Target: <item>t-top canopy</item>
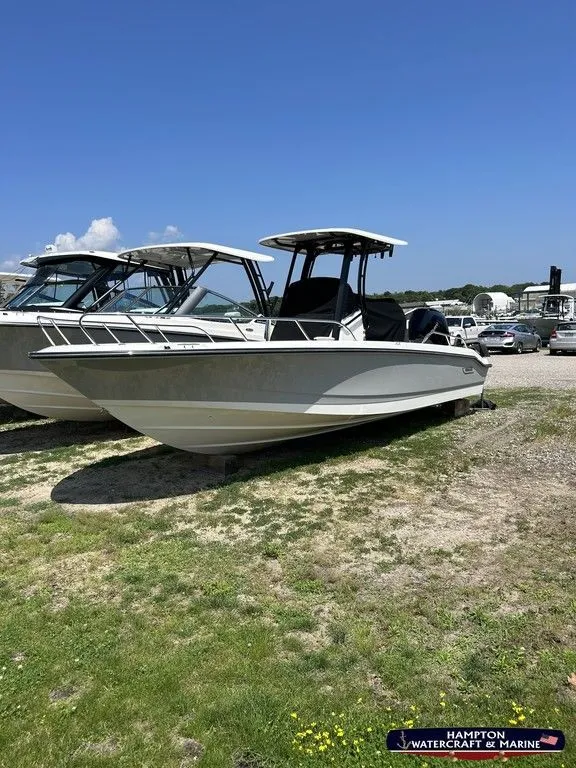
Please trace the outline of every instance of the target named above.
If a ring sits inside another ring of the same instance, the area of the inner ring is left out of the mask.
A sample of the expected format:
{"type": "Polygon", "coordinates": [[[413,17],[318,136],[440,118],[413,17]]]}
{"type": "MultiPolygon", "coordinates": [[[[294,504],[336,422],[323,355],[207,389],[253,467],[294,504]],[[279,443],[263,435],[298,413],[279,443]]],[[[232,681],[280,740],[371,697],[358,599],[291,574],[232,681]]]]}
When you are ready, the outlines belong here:
{"type": "Polygon", "coordinates": [[[164,244],[144,246],[122,252],[118,255],[123,259],[134,258],[144,260],[148,263],[178,266],[184,268],[192,267],[197,268],[202,266],[213,257],[220,261],[231,263],[240,263],[244,261],[269,262],[274,260],[272,256],[211,243],[191,242],[187,243],[164,244]]]}
{"type": "Polygon", "coordinates": [[[268,247],[291,251],[297,248],[312,246],[317,253],[327,253],[342,254],[351,244],[353,253],[378,253],[388,250],[397,245],[407,245],[406,241],[401,240],[352,228],[328,228],[326,229],[306,230],[265,237],[259,241],[261,245],[268,247]]]}
{"type": "Polygon", "coordinates": [[[76,259],[92,259],[103,262],[118,262],[119,258],[118,254],[114,252],[91,250],[79,250],[77,251],[70,251],[62,252],[54,251],[48,252],[35,256],[30,256],[20,262],[21,266],[37,268],[45,264],[65,262],[76,259]]]}

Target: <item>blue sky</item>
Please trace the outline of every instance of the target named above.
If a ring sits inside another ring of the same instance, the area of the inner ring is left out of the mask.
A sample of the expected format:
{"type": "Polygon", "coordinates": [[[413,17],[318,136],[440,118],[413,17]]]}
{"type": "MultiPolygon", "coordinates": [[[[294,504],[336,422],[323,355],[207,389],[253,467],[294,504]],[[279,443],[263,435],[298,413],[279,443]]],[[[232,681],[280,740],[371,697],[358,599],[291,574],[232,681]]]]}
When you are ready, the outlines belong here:
{"type": "MultiPolygon", "coordinates": [[[[0,31],[1,80],[0,261],[8,264],[66,233],[81,237],[94,219],[112,218],[97,230],[95,244],[134,246],[162,236],[167,225],[177,237],[256,248],[259,237],[279,231],[337,225],[363,228],[407,239],[409,243],[382,271],[375,289],[440,288],[469,282],[545,281],[550,263],[563,266],[565,279],[576,280],[573,259],[576,241],[576,5],[570,0],[484,0],[480,3],[469,0],[314,0],[279,3],[254,0],[203,3],[178,0],[86,3],[31,0],[28,4],[5,3],[0,31]]],[[[277,279],[286,264],[283,256],[266,274],[277,279]]]]}

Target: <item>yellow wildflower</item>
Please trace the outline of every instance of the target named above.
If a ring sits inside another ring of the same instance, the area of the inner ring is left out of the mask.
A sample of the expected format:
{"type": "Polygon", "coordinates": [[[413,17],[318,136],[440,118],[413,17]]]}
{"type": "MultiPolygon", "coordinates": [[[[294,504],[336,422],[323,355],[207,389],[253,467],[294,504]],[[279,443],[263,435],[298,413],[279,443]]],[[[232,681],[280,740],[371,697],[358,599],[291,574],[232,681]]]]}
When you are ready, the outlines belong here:
{"type": "Polygon", "coordinates": [[[298,716],[296,712],[291,712],[290,715],[290,717],[294,719],[298,719],[298,716]]]}

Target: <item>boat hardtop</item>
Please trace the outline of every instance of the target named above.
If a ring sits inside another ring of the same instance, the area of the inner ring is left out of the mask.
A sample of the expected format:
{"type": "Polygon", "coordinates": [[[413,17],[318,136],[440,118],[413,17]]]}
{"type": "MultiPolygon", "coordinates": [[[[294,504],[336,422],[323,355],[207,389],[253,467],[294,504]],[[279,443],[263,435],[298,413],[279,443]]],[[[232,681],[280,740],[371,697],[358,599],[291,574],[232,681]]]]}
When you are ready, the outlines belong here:
{"type": "Polygon", "coordinates": [[[63,263],[81,258],[86,259],[90,259],[104,263],[107,262],[120,262],[118,252],[94,250],[74,250],[61,252],[55,251],[47,252],[42,254],[29,256],[20,262],[21,266],[36,268],[53,263],[63,263]]]}
{"type": "Polygon", "coordinates": [[[407,245],[407,241],[354,228],[326,228],[322,229],[305,230],[286,233],[264,237],[259,241],[262,246],[292,251],[296,249],[311,249],[318,253],[326,253],[341,254],[349,252],[353,255],[358,255],[362,253],[379,253],[389,251],[396,245],[400,246],[407,245]]]}
{"type": "Polygon", "coordinates": [[[146,262],[195,269],[203,266],[209,262],[214,260],[232,263],[240,263],[244,261],[255,262],[274,262],[274,256],[231,247],[225,245],[203,242],[183,242],[181,243],[149,245],[124,251],[119,254],[119,259],[143,258],[146,262]]]}

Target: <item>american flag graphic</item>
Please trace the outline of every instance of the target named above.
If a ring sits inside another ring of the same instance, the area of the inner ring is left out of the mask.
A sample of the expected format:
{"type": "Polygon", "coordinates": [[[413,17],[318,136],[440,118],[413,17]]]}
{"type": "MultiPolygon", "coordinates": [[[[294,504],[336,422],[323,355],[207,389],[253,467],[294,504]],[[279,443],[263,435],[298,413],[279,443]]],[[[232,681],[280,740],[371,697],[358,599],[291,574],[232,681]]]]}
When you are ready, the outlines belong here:
{"type": "Polygon", "coordinates": [[[540,742],[547,745],[554,746],[556,745],[558,741],[558,737],[552,736],[553,735],[548,736],[543,734],[540,739],[540,742]]]}

